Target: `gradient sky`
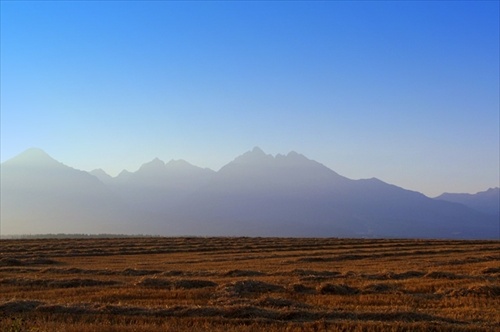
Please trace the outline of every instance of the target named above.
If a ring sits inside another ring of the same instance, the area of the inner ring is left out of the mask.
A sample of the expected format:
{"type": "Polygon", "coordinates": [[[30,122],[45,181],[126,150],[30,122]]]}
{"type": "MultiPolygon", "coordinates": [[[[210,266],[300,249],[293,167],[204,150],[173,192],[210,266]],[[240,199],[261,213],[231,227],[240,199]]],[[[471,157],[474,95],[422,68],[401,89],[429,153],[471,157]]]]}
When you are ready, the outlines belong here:
{"type": "Polygon", "coordinates": [[[40,147],[59,161],[76,168],[86,170],[101,168],[114,176],[124,168],[133,171],[156,156],[163,160],[184,159],[195,165],[217,169],[256,145],[271,154],[284,153],[294,150],[322,163],[343,175],[355,179],[372,177],[432,196],[445,192],[475,192],[499,185],[500,154],[499,1],[450,2],[423,1],[411,2],[138,2],[129,1],[84,2],[1,1],[1,162],[9,159],[30,147],[40,147]]]}

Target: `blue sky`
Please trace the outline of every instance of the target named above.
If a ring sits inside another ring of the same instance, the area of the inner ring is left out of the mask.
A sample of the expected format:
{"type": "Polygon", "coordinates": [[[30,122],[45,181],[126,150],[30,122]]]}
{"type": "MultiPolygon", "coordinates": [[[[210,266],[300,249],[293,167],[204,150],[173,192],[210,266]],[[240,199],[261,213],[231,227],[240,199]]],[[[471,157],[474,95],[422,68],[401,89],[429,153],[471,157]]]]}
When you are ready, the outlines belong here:
{"type": "Polygon", "coordinates": [[[445,192],[475,192],[499,185],[500,151],[499,2],[429,2],[137,2],[129,1],[31,2],[1,1],[1,158],[2,162],[30,147],[40,147],[63,163],[82,170],[101,168],[114,175],[123,169],[134,171],[143,163],[157,157],[164,160],[184,159],[196,165],[217,170],[238,155],[256,146],[271,154],[284,153],[294,150],[322,163],[343,175],[355,179],[373,177],[432,196],[445,192]]]}

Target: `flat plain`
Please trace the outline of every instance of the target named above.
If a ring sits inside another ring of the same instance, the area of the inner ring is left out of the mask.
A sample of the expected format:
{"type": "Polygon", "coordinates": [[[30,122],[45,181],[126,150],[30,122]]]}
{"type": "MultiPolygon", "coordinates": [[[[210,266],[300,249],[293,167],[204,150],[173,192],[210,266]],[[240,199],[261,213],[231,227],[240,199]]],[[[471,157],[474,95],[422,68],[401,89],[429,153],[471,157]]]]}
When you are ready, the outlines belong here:
{"type": "Polygon", "coordinates": [[[0,241],[0,331],[296,331],[500,331],[500,241],[407,240],[311,238],[141,237],[136,238],[82,239],[28,239],[0,241]]]}

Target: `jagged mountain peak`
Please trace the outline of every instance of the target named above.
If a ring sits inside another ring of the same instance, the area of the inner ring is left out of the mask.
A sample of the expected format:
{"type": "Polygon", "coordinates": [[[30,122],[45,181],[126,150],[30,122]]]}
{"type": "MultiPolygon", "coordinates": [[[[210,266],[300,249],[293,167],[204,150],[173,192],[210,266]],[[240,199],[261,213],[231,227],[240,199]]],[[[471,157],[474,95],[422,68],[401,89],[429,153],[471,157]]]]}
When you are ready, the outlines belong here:
{"type": "Polygon", "coordinates": [[[245,153],[234,159],[232,163],[241,164],[251,164],[272,163],[273,161],[286,162],[312,162],[307,157],[294,151],[290,151],[287,155],[279,154],[275,156],[270,154],[266,154],[262,149],[256,146],[251,150],[245,153]]]}
{"type": "Polygon", "coordinates": [[[256,146],[250,151],[254,154],[262,155],[266,155],[265,153],[260,147],[256,146]]]}
{"type": "Polygon", "coordinates": [[[99,169],[95,169],[89,172],[92,174],[106,175],[111,176],[107,173],[101,168],[97,168],[99,169]]]}
{"type": "Polygon", "coordinates": [[[125,181],[130,179],[131,178],[133,173],[129,171],[124,169],[116,176],[115,180],[121,181],[125,181]]]}
{"type": "Polygon", "coordinates": [[[107,183],[113,179],[110,175],[106,173],[103,169],[99,168],[100,169],[95,169],[89,172],[89,173],[97,178],[103,182],[107,183]]]}
{"type": "Polygon", "coordinates": [[[468,197],[494,195],[498,195],[500,192],[500,188],[498,187],[492,187],[484,191],[476,192],[475,194],[467,193],[456,193],[446,192],[434,198],[439,199],[445,199],[448,197],[461,197],[465,198],[468,197]]]}
{"type": "Polygon", "coordinates": [[[27,156],[43,157],[47,157],[51,158],[43,149],[35,147],[33,147],[26,149],[26,150],[18,155],[18,157],[27,156]]]}
{"type": "Polygon", "coordinates": [[[274,159],[273,155],[266,154],[263,150],[258,147],[254,147],[252,150],[245,153],[234,159],[233,163],[244,164],[246,164],[251,163],[249,164],[259,163],[263,161],[268,161],[274,159]]]}
{"type": "Polygon", "coordinates": [[[463,204],[470,207],[491,215],[499,216],[500,212],[500,188],[496,187],[497,188],[490,188],[485,191],[477,192],[476,194],[460,193],[444,193],[434,199],[453,202],[463,204]]]}
{"type": "Polygon", "coordinates": [[[285,157],[284,155],[284,159],[291,162],[298,163],[296,162],[302,163],[307,162],[311,162],[313,161],[309,159],[303,155],[298,153],[294,151],[290,151],[285,157]]]}
{"type": "Polygon", "coordinates": [[[165,170],[165,162],[164,162],[158,158],[154,158],[152,161],[145,163],[141,166],[137,172],[137,173],[152,172],[161,172],[165,170]]]}
{"type": "Polygon", "coordinates": [[[216,172],[208,168],[203,168],[192,164],[182,159],[176,160],[172,159],[167,163],[165,165],[166,170],[171,171],[177,172],[200,173],[200,172],[205,173],[214,173],[216,172]]]}
{"type": "Polygon", "coordinates": [[[161,167],[165,165],[165,162],[160,159],[157,157],[148,163],[146,163],[142,166],[150,166],[161,167]]]}
{"type": "Polygon", "coordinates": [[[31,167],[29,166],[38,167],[54,167],[65,166],[53,158],[43,150],[39,148],[29,148],[20,154],[8,160],[3,163],[4,166],[10,166],[8,165],[16,166],[31,167]]]}
{"type": "Polygon", "coordinates": [[[178,159],[178,160],[171,159],[171,160],[164,165],[170,168],[175,168],[192,167],[197,167],[182,159],[178,159]]]}

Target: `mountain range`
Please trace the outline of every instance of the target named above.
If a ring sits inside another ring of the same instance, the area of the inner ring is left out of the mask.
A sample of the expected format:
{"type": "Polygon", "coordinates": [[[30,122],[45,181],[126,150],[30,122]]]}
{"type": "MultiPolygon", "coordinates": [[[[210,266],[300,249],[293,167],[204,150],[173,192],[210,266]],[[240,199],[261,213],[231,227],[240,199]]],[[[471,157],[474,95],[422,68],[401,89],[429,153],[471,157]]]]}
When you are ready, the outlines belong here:
{"type": "Polygon", "coordinates": [[[87,172],[74,169],[55,160],[40,149],[30,149],[1,164],[1,207],[0,226],[3,234],[72,233],[107,233],[214,236],[283,236],[312,237],[443,238],[472,239],[500,238],[500,192],[498,187],[476,194],[446,194],[433,198],[375,179],[353,180],[342,176],[323,165],[295,152],[273,156],[256,147],[233,160],[218,171],[198,167],[181,160],[173,160],[166,163],[157,158],[143,165],[135,172],[124,171],[114,178],[100,170],[87,172]]]}

